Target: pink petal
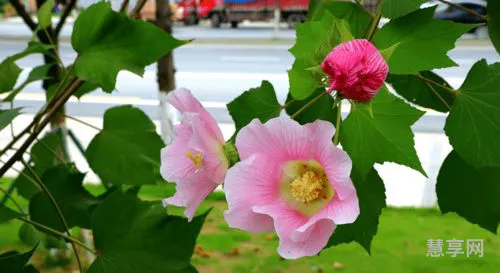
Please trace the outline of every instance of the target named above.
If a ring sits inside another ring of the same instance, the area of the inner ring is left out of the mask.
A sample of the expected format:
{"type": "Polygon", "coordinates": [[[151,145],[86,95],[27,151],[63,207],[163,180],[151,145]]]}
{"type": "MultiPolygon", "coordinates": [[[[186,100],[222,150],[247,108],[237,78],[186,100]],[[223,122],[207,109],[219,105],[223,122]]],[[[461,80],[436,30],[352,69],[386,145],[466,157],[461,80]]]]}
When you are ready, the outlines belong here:
{"type": "Polygon", "coordinates": [[[352,161],[346,153],[335,146],[332,145],[328,146],[324,146],[318,155],[319,161],[322,166],[324,166],[324,170],[333,188],[336,192],[336,194],[341,200],[351,195],[356,193],[355,188],[350,178],[351,171],[352,167],[352,161]]]}
{"type": "Polygon", "coordinates": [[[207,128],[207,123],[197,114],[189,114],[189,119],[193,133],[188,146],[203,153],[203,168],[212,178],[216,183],[221,184],[223,180],[228,167],[228,163],[224,153],[222,145],[223,145],[218,138],[211,133],[210,128],[207,128]]]}
{"type": "Polygon", "coordinates": [[[283,258],[290,259],[294,259],[306,256],[311,256],[315,255],[325,247],[335,228],[334,222],[328,218],[324,219],[315,219],[312,221],[289,207],[285,203],[275,202],[274,204],[263,206],[254,207],[255,212],[269,215],[273,218],[275,227],[280,240],[278,252],[283,258]]]}
{"type": "Polygon", "coordinates": [[[314,236],[309,236],[308,240],[300,241],[295,241],[288,238],[280,238],[278,249],[278,253],[284,258],[289,259],[295,259],[300,258],[306,256],[313,256],[319,253],[327,244],[336,226],[332,221],[326,220],[321,220],[315,225],[310,227],[307,231],[308,234],[314,234],[314,236]]]}
{"type": "Polygon", "coordinates": [[[277,170],[267,163],[268,161],[263,157],[255,155],[247,159],[236,164],[227,172],[224,185],[224,189],[228,205],[228,209],[225,213],[225,218],[229,226],[246,230],[253,232],[268,232],[273,230],[273,221],[269,216],[254,212],[252,207],[273,202],[279,198],[278,193],[278,176],[277,170]]]}
{"type": "Polygon", "coordinates": [[[313,159],[315,150],[323,148],[320,146],[328,144],[324,142],[329,138],[328,142],[331,146],[331,139],[335,131],[334,126],[325,121],[315,121],[312,125],[302,126],[297,122],[287,117],[279,117],[269,120],[267,123],[263,124],[257,119],[252,120],[247,126],[240,130],[236,139],[236,145],[241,159],[243,160],[249,157],[253,154],[259,154],[263,155],[278,162],[283,162],[286,160],[306,160],[313,159]]]}
{"type": "Polygon", "coordinates": [[[202,120],[212,136],[221,142],[224,142],[223,136],[215,120],[211,115],[202,105],[191,93],[188,89],[180,88],[173,92],[170,92],[167,96],[167,101],[174,106],[177,110],[183,114],[186,113],[195,113],[201,115],[198,117],[202,120]]]}
{"type": "Polygon", "coordinates": [[[364,39],[350,41],[339,45],[332,50],[327,56],[321,65],[324,72],[328,75],[330,82],[329,92],[336,90],[341,93],[344,97],[358,101],[365,101],[374,97],[383,84],[388,74],[388,66],[381,54],[372,43],[364,39]]]}
{"type": "Polygon", "coordinates": [[[219,185],[213,182],[204,171],[198,171],[183,179],[182,182],[177,183],[176,188],[176,192],[174,196],[163,200],[163,206],[172,205],[185,207],[184,213],[190,222],[191,221],[200,203],[219,185]]]}
{"type": "Polygon", "coordinates": [[[174,135],[173,142],[169,145],[161,150],[161,163],[160,172],[163,178],[168,181],[175,181],[184,177],[194,172],[193,164],[191,160],[186,157],[186,153],[192,149],[189,147],[188,142],[192,135],[192,130],[187,124],[180,124],[174,127],[174,135]]]}

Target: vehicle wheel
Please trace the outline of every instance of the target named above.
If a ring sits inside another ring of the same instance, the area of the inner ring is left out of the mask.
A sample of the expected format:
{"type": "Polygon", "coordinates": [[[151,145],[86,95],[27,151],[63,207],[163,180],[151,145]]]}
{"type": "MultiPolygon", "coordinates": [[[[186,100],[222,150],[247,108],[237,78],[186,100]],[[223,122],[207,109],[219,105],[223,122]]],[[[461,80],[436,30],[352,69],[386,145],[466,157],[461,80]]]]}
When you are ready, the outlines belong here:
{"type": "Polygon", "coordinates": [[[196,15],[195,13],[191,13],[185,20],[185,25],[196,25],[198,20],[196,15]]]}
{"type": "Polygon", "coordinates": [[[214,28],[220,28],[221,23],[222,19],[220,14],[216,13],[213,13],[211,16],[211,27],[214,28]]]}
{"type": "Polygon", "coordinates": [[[290,14],[287,18],[287,22],[288,26],[290,29],[294,29],[296,24],[305,22],[306,18],[305,15],[296,13],[298,14],[290,14]]]}
{"type": "Polygon", "coordinates": [[[239,23],[238,21],[231,21],[231,28],[237,28],[239,23]]]}
{"type": "Polygon", "coordinates": [[[484,26],[480,27],[478,27],[474,32],[475,35],[477,39],[484,39],[489,37],[488,30],[488,28],[484,26]]]}

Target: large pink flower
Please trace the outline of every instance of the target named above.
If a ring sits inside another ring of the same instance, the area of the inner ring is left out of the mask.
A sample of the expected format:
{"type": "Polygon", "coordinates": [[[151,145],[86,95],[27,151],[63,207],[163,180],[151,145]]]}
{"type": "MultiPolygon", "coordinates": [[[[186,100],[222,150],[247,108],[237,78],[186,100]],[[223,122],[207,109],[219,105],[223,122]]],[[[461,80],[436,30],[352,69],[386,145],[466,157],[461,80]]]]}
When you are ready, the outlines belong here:
{"type": "Polygon", "coordinates": [[[276,230],[280,240],[278,250],[282,257],[290,259],[314,255],[325,247],[337,224],[353,223],[359,214],[358,198],[350,177],[352,163],[347,154],[335,146],[332,142],[335,129],[331,123],[319,120],[303,126],[290,118],[280,117],[271,120],[264,124],[255,119],[240,131],[236,139],[236,146],[242,161],[238,163],[229,170],[226,176],[224,187],[229,208],[225,213],[225,218],[230,226],[253,232],[268,232],[276,230]]]}
{"type": "Polygon", "coordinates": [[[224,138],[214,119],[195,97],[194,98],[189,90],[182,88],[168,94],[167,101],[182,113],[182,122],[175,127],[173,142],[161,150],[161,174],[165,180],[176,183],[176,192],[174,196],[163,201],[165,206],[169,204],[187,208],[183,211],[190,221],[193,217],[197,208],[207,195],[223,182],[228,166],[228,162],[224,153],[224,138]]]}
{"type": "Polygon", "coordinates": [[[361,39],[341,44],[334,48],[328,55],[321,65],[323,71],[328,75],[330,82],[330,87],[328,91],[336,90],[341,93],[344,97],[358,101],[366,101],[374,97],[383,84],[388,74],[388,66],[384,59],[374,45],[367,40],[361,39]]]}

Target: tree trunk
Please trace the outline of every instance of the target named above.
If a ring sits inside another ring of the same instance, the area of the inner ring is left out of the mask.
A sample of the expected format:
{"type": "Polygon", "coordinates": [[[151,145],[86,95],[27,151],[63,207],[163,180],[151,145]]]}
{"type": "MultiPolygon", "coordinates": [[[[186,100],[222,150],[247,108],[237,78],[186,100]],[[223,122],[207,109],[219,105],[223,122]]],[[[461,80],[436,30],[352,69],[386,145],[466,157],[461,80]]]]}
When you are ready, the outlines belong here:
{"type": "MultiPolygon", "coordinates": [[[[157,80],[159,89],[160,111],[160,122],[162,137],[165,143],[168,144],[172,141],[172,137],[173,126],[172,121],[174,116],[174,112],[171,106],[167,103],[166,98],[168,93],[176,88],[175,83],[175,71],[173,57],[173,53],[171,51],[166,55],[157,61],[157,80]]],[[[169,0],[156,0],[156,25],[171,35],[172,31],[172,22],[171,17],[172,13],[170,7],[169,0]]]]}

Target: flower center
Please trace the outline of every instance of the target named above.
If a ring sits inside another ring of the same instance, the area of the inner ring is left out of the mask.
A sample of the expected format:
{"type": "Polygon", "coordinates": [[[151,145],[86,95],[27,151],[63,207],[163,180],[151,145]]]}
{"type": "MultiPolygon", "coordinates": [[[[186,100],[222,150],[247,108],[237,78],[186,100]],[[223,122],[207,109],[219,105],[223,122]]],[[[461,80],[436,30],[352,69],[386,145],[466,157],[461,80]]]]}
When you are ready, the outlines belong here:
{"type": "Polygon", "coordinates": [[[189,151],[185,153],[185,156],[191,160],[192,161],[195,168],[198,169],[202,168],[203,164],[203,157],[202,153],[198,152],[195,153],[194,156],[192,151],[189,151]]]}
{"type": "Polygon", "coordinates": [[[283,165],[280,183],[280,193],[284,201],[299,212],[306,216],[311,216],[322,210],[332,199],[334,197],[335,193],[328,178],[325,173],[322,165],[314,160],[292,160],[283,165]]]}
{"type": "Polygon", "coordinates": [[[293,180],[290,185],[292,197],[297,201],[307,204],[311,203],[319,198],[327,199],[327,195],[324,192],[328,182],[328,180],[324,174],[319,174],[312,170],[308,170],[300,176],[293,180]]]}

